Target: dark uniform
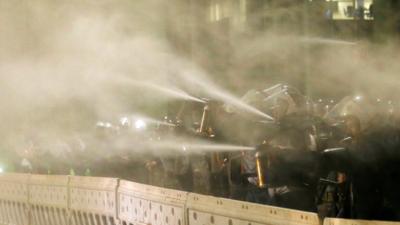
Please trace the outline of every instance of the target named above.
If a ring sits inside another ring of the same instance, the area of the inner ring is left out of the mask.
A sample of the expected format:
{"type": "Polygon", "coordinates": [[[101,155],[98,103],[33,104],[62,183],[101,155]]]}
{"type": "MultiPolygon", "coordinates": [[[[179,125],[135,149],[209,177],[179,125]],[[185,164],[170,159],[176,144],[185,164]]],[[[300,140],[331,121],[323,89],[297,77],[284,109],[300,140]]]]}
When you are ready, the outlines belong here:
{"type": "MultiPolygon", "coordinates": [[[[329,153],[330,160],[326,164],[333,170],[329,173],[336,175],[336,184],[328,187],[335,187],[335,190],[331,191],[326,190],[324,194],[332,193],[334,197],[332,202],[335,207],[330,212],[324,214],[322,209],[322,216],[329,216],[345,218],[364,219],[382,219],[382,209],[384,209],[384,203],[383,178],[384,173],[381,166],[384,161],[385,150],[389,147],[384,143],[387,135],[379,128],[382,124],[382,122],[373,121],[378,117],[367,108],[362,97],[358,96],[354,98],[348,97],[341,101],[336,108],[339,120],[343,120],[344,130],[343,128],[344,139],[338,145],[345,148],[340,151],[329,153]]],[[[323,202],[327,203],[329,201],[325,198],[323,202]]]]}

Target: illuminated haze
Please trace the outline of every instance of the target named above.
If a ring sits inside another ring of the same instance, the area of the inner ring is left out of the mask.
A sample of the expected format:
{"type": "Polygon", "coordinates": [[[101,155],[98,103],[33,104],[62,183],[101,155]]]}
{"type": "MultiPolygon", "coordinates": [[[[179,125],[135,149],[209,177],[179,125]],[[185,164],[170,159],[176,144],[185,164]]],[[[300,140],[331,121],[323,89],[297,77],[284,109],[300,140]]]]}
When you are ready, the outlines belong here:
{"type": "MultiPolygon", "coordinates": [[[[63,0],[16,1],[0,0],[0,87],[2,91],[0,114],[2,121],[2,148],[20,151],[28,146],[31,140],[56,140],[61,142],[65,139],[91,133],[97,120],[115,120],[116,115],[136,113],[145,114],[152,118],[162,118],[168,101],[179,98],[199,101],[203,94],[246,109],[254,114],[268,118],[267,114],[241,102],[233,95],[240,96],[253,87],[262,90],[277,83],[288,83],[304,89],[299,81],[308,73],[306,91],[316,99],[319,95],[340,98],[354,90],[382,97],[391,97],[399,84],[398,76],[400,69],[398,48],[395,43],[377,46],[362,40],[346,41],[326,39],[288,32],[288,28],[277,28],[264,32],[248,32],[244,35],[235,35],[236,30],[232,29],[230,36],[233,41],[225,41],[220,32],[207,29],[208,23],[192,24],[194,20],[183,20],[190,17],[185,4],[158,0],[103,0],[99,1],[63,0]],[[188,29],[207,30],[197,37],[186,37],[184,32],[188,29]],[[141,87],[138,83],[150,84],[151,88],[141,87]],[[176,91],[175,95],[163,88],[176,91]],[[153,87],[161,87],[161,93],[153,87]],[[214,45],[208,45],[212,39],[214,45]],[[208,38],[202,38],[206,33],[208,38]],[[305,48],[308,54],[305,58],[305,48]]],[[[291,13],[293,9],[287,8],[287,12],[291,13]]]]}

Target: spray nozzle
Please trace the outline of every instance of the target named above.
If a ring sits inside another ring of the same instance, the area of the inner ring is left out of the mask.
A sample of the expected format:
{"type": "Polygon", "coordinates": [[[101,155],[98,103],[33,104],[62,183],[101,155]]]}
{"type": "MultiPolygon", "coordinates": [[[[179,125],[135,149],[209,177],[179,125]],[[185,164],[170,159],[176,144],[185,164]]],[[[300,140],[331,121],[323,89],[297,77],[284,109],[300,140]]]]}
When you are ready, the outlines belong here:
{"type": "Polygon", "coordinates": [[[255,151],[257,151],[256,155],[257,154],[260,155],[261,153],[259,152],[265,152],[268,148],[269,146],[266,141],[263,141],[263,142],[255,147],[255,151]]]}

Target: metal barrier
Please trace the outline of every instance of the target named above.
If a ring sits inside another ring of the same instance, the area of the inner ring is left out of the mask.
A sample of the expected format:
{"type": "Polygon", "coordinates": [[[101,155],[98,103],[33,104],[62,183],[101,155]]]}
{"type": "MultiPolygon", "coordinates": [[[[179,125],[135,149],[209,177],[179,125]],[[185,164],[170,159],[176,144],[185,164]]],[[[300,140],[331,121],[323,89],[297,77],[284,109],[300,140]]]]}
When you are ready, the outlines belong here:
{"type": "Polygon", "coordinates": [[[23,174],[1,174],[0,178],[1,182],[0,189],[0,225],[25,225],[30,223],[29,209],[28,198],[28,183],[29,175],[23,174]]]}
{"type": "MultiPolygon", "coordinates": [[[[0,225],[215,225],[318,225],[322,224],[315,213],[299,211],[207,196],[162,188],[111,178],[103,178],[68,176],[55,176],[16,174],[0,174],[0,225]]],[[[335,219],[325,219],[323,225],[400,225],[400,223],[335,219]]]]}
{"type": "Polygon", "coordinates": [[[31,219],[30,224],[35,225],[69,225],[69,215],[68,192],[69,178],[66,176],[54,176],[36,175],[32,175],[29,180],[29,194],[30,216],[31,219]]]}
{"type": "Polygon", "coordinates": [[[72,225],[114,225],[118,224],[117,208],[116,193],[118,185],[118,179],[112,178],[77,177],[71,175],[70,180],[70,200],[71,222],[72,225]]]}
{"type": "Polygon", "coordinates": [[[202,225],[206,224],[227,225],[305,225],[319,225],[320,223],[317,214],[281,208],[238,201],[195,194],[189,194],[187,203],[188,223],[190,225],[202,225]]]}
{"type": "Polygon", "coordinates": [[[187,192],[167,189],[146,185],[125,181],[120,181],[120,184],[118,192],[119,206],[119,215],[123,225],[138,223],[156,225],[182,225],[187,224],[185,220],[185,205],[187,198],[187,192]]]}

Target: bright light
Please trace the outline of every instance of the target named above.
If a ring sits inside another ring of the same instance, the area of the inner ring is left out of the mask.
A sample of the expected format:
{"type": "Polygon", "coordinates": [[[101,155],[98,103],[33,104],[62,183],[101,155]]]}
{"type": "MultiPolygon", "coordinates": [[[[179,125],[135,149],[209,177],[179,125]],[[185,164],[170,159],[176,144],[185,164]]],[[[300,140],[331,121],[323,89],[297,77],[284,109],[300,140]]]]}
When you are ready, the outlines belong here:
{"type": "Polygon", "coordinates": [[[138,120],[135,121],[135,128],[141,130],[141,129],[145,129],[147,125],[146,124],[143,120],[138,119],[138,120]]]}
{"type": "Polygon", "coordinates": [[[0,173],[4,173],[4,170],[1,166],[0,169],[0,173]]]}
{"type": "Polygon", "coordinates": [[[125,126],[129,125],[129,119],[127,117],[123,117],[120,119],[120,123],[124,126],[125,126]]]}
{"type": "Polygon", "coordinates": [[[359,101],[363,98],[360,96],[356,96],[355,99],[357,101],[359,101]]]}

